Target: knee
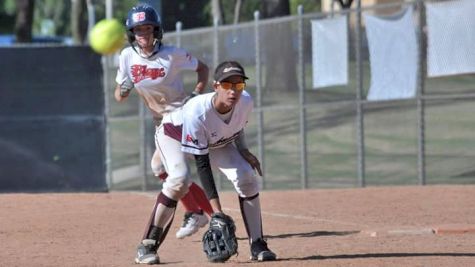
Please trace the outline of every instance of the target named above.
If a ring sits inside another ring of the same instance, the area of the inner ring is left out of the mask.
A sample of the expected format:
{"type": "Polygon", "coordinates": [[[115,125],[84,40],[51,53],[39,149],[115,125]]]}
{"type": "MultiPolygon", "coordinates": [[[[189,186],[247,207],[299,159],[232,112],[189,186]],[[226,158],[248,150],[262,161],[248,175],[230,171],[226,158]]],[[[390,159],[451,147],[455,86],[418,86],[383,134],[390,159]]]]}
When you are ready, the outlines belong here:
{"type": "Polygon", "coordinates": [[[236,186],[235,186],[237,191],[240,196],[245,198],[253,196],[259,193],[259,184],[255,174],[250,172],[249,172],[242,174],[237,180],[236,186]]]}
{"type": "Polygon", "coordinates": [[[187,178],[180,179],[176,179],[178,178],[172,179],[168,178],[164,184],[163,183],[163,187],[162,191],[170,198],[177,201],[183,197],[188,193],[189,186],[189,182],[187,178]]]}

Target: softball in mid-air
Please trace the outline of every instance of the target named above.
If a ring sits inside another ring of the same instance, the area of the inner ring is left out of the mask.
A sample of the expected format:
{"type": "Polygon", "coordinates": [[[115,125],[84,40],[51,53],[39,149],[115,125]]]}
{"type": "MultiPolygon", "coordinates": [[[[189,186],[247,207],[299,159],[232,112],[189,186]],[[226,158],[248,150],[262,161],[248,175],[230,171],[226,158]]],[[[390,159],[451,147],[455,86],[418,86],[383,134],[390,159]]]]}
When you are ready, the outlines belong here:
{"type": "Polygon", "coordinates": [[[115,53],[123,47],[125,43],[125,29],[124,25],[115,19],[103,19],[94,26],[90,32],[89,37],[89,42],[93,50],[98,53],[104,55],[109,55],[115,53]]]}

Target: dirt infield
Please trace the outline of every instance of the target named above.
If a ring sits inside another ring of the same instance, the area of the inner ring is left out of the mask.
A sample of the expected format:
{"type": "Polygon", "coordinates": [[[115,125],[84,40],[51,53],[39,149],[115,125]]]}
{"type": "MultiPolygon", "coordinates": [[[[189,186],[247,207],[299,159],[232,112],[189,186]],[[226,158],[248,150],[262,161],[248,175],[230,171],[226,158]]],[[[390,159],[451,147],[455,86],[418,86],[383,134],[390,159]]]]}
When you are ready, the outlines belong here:
{"type": "MultiPolygon", "coordinates": [[[[426,186],[422,187],[384,187],[357,189],[342,189],[291,191],[266,191],[261,193],[265,233],[270,247],[277,253],[279,260],[271,263],[253,263],[249,261],[249,250],[236,196],[233,192],[222,193],[222,201],[226,211],[235,218],[238,229],[239,245],[239,255],[230,259],[225,265],[230,266],[458,266],[475,266],[475,186],[426,186]]],[[[48,194],[0,194],[0,266],[136,266],[133,262],[134,253],[155,198],[155,193],[121,192],[108,193],[48,194]]],[[[183,209],[180,205],[171,232],[159,252],[163,264],[170,266],[217,266],[207,262],[201,248],[200,238],[204,231],[184,240],[177,240],[173,235],[181,223],[183,209]]]]}

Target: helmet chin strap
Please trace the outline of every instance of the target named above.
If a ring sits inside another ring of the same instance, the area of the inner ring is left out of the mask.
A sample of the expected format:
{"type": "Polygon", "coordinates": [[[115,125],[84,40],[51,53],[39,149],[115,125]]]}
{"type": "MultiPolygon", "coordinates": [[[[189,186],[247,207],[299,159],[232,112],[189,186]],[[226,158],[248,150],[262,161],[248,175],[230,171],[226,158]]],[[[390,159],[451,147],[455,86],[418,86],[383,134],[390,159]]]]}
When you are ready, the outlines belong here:
{"type": "Polygon", "coordinates": [[[154,49],[150,55],[146,56],[145,53],[143,53],[144,50],[143,49],[138,43],[137,41],[134,42],[136,45],[141,51],[142,52],[137,51],[137,50],[133,44],[132,45],[133,50],[140,56],[143,58],[148,59],[152,57],[158,53],[161,47],[162,43],[156,38],[154,38],[153,42],[152,46],[153,44],[154,49]],[[156,47],[158,44],[158,49],[156,49],[156,47]]]}

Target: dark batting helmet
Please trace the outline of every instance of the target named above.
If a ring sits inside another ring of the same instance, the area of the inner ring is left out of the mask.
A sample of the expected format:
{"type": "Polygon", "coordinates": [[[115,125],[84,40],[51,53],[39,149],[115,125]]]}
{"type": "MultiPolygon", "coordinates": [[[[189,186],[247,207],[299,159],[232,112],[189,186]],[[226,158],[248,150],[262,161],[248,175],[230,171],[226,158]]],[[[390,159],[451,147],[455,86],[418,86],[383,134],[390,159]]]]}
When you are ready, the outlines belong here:
{"type": "Polygon", "coordinates": [[[141,5],[134,6],[128,13],[126,24],[128,40],[131,45],[135,40],[135,36],[133,32],[133,28],[140,25],[154,25],[154,37],[160,41],[163,35],[163,32],[161,24],[161,20],[158,14],[155,9],[151,6],[146,4],[139,4],[141,5]]]}

